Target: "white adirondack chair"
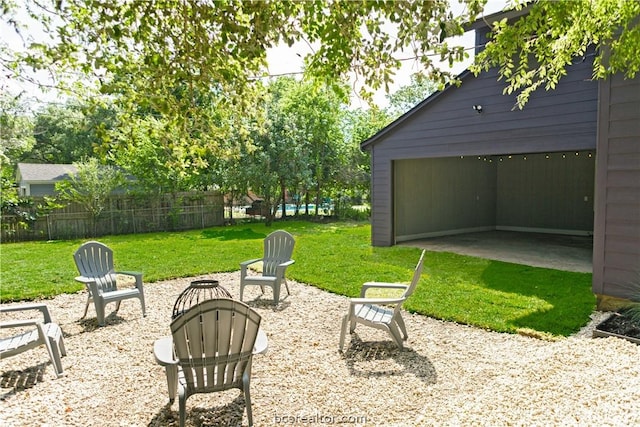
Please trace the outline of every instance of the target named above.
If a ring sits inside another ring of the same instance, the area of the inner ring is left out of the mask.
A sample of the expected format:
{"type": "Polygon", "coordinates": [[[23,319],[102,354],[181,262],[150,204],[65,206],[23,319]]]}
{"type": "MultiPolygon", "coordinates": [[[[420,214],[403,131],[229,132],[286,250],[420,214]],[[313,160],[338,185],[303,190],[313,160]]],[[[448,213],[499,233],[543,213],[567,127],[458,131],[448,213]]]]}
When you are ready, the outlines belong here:
{"type": "Polygon", "coordinates": [[[15,328],[21,330],[30,327],[27,331],[7,337],[0,338],[0,359],[14,356],[41,345],[45,345],[57,378],[64,374],[61,357],[66,355],[62,332],[59,326],[53,322],[48,308],[45,304],[37,303],[33,304],[25,304],[13,306],[0,307],[0,313],[17,312],[37,310],[41,312],[42,319],[25,319],[5,321],[0,324],[0,328],[15,328]]]}
{"type": "Polygon", "coordinates": [[[98,324],[102,327],[105,323],[105,307],[107,303],[116,302],[116,312],[118,311],[122,300],[136,298],[140,300],[143,316],[146,315],[143,284],[142,279],[143,273],[130,271],[114,271],[113,251],[105,245],[96,241],[90,241],[83,244],[74,254],[74,260],[80,275],[74,279],[86,285],[88,292],[88,297],[82,318],[86,317],[89,305],[93,300],[97,316],[98,324]],[[135,287],[130,288],[118,289],[116,279],[117,275],[129,276],[135,278],[135,287]]]}
{"type": "Polygon", "coordinates": [[[290,294],[285,275],[286,268],[295,262],[291,257],[295,243],[293,236],[288,232],[281,230],[277,230],[268,235],[264,241],[264,252],[262,258],[254,259],[240,263],[241,270],[240,287],[240,300],[242,300],[245,286],[254,285],[260,286],[263,293],[265,285],[271,287],[273,291],[274,304],[277,305],[280,297],[281,284],[284,283],[289,296],[290,294]],[[260,274],[248,275],[248,266],[262,262],[262,270],[260,274]]]}
{"type": "Polygon", "coordinates": [[[348,314],[344,316],[341,329],[340,342],[340,351],[343,350],[344,342],[347,326],[349,326],[350,333],[354,332],[358,323],[374,328],[383,330],[388,333],[399,348],[403,349],[403,340],[408,338],[406,327],[401,315],[401,309],[404,302],[414,291],[421,277],[426,250],[423,250],[414,271],[413,278],[410,284],[402,283],[368,282],[363,285],[361,289],[360,297],[350,299],[348,314]],[[366,294],[369,289],[396,290],[404,290],[400,296],[393,298],[367,298],[366,294]]]}
{"type": "Polygon", "coordinates": [[[194,394],[216,392],[236,388],[243,391],[249,425],[253,425],[250,391],[251,368],[254,348],[262,316],[245,304],[236,300],[221,298],[200,302],[172,321],[171,328],[175,354],[175,362],[179,368],[179,404],[180,426],[184,426],[186,418],[186,400],[194,394]]]}

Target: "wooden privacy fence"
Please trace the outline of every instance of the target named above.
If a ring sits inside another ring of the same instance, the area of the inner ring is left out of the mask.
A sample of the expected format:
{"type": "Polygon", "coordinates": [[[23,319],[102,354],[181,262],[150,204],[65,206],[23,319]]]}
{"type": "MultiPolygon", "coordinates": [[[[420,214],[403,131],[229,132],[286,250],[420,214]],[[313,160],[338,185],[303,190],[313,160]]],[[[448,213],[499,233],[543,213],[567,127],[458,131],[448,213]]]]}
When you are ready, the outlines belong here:
{"type": "Polygon", "coordinates": [[[26,230],[12,225],[11,218],[3,217],[2,242],[13,242],[33,240],[56,240],[93,237],[107,235],[126,234],[195,229],[221,225],[224,223],[224,213],[223,196],[217,192],[192,192],[156,197],[148,197],[121,195],[114,195],[109,200],[108,207],[96,220],[80,205],[72,204],[60,209],[56,209],[46,215],[39,218],[26,230]]]}

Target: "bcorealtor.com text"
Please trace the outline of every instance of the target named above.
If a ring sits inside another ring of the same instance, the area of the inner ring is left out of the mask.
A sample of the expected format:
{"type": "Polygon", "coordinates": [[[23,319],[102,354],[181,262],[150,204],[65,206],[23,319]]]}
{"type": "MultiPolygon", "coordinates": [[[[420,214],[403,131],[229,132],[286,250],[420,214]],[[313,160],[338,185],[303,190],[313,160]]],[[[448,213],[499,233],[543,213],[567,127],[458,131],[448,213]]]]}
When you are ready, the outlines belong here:
{"type": "Polygon", "coordinates": [[[324,424],[328,425],[335,424],[356,424],[361,425],[366,424],[368,420],[366,416],[352,415],[326,415],[318,413],[310,415],[304,415],[300,414],[292,415],[274,415],[274,424],[289,424],[293,425],[298,424],[324,424]]]}

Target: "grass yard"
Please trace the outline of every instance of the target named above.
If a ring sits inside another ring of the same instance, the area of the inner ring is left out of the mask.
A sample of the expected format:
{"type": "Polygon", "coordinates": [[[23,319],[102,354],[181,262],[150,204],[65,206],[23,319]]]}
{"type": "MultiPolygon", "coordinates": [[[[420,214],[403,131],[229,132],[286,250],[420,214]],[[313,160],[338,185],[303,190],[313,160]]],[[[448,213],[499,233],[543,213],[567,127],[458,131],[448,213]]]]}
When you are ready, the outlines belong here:
{"type": "MultiPolygon", "coordinates": [[[[296,237],[295,264],[286,270],[289,278],[338,294],[350,296],[357,296],[362,283],[370,280],[408,282],[420,253],[419,249],[399,246],[379,248],[370,246],[370,224],[345,222],[324,224],[299,221],[286,221],[267,228],[262,222],[181,232],[110,236],[97,239],[114,249],[116,269],[144,271],[147,292],[152,291],[153,282],[168,279],[239,270],[239,262],[261,256],[264,237],[277,228],[285,229],[296,237]]],[[[522,333],[543,337],[566,336],[576,332],[590,320],[589,316],[595,308],[595,298],[591,290],[591,274],[552,270],[441,252],[428,252],[423,275],[415,293],[404,306],[409,311],[501,332],[522,333]]],[[[39,299],[82,290],[84,286],[74,281],[77,271],[71,255],[84,240],[13,243],[0,245],[0,298],[2,302],[39,299]]]]}

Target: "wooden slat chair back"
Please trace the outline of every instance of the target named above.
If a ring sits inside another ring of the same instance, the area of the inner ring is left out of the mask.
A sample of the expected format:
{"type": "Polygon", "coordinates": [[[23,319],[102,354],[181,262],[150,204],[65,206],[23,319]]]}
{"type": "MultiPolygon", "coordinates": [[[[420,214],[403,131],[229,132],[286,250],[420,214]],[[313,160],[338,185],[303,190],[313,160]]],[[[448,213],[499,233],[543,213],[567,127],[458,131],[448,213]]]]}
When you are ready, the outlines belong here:
{"type": "Polygon", "coordinates": [[[250,395],[250,379],[253,350],[262,316],[242,302],[230,299],[221,298],[200,302],[172,321],[171,326],[175,353],[179,368],[179,396],[180,426],[184,426],[186,415],[186,400],[193,394],[214,392],[237,388],[244,392],[248,420],[251,426],[253,422],[250,395]]]}
{"type": "Polygon", "coordinates": [[[83,318],[87,315],[89,305],[93,300],[96,311],[98,323],[102,327],[105,323],[105,307],[107,303],[116,302],[116,312],[118,311],[122,300],[136,298],[140,300],[143,317],[146,313],[142,279],[143,273],[131,271],[115,271],[113,251],[102,243],[95,241],[89,241],[80,246],[74,254],[74,260],[80,275],[74,279],[86,285],[88,296],[84,311],[83,318]],[[135,288],[117,289],[117,275],[130,276],[135,280],[135,288]]]}
{"type": "Polygon", "coordinates": [[[354,332],[358,323],[374,328],[386,331],[399,348],[403,349],[403,341],[408,338],[406,327],[401,314],[401,309],[404,302],[413,294],[422,274],[426,250],[423,250],[414,271],[411,283],[407,285],[406,283],[367,282],[361,288],[360,297],[350,299],[348,312],[343,319],[340,337],[340,351],[343,349],[347,326],[349,326],[350,333],[354,332]],[[375,298],[367,297],[367,290],[376,289],[386,291],[403,290],[402,294],[397,297],[381,297],[375,298]]]}
{"type": "Polygon", "coordinates": [[[295,262],[292,257],[295,244],[295,240],[291,234],[283,230],[277,230],[268,235],[264,241],[263,257],[246,261],[240,264],[241,269],[240,290],[240,300],[243,300],[244,287],[248,285],[259,285],[264,294],[264,286],[270,286],[273,290],[274,304],[279,304],[281,286],[284,282],[288,296],[290,293],[285,275],[286,268],[295,262]],[[262,262],[262,272],[258,275],[248,275],[248,267],[259,262],[262,262]]]}
{"type": "Polygon", "coordinates": [[[28,350],[44,345],[51,361],[57,378],[65,374],[61,361],[61,357],[66,355],[63,336],[59,325],[53,322],[48,308],[45,304],[37,303],[12,306],[0,307],[0,313],[21,312],[36,310],[40,311],[43,319],[35,319],[27,318],[14,320],[4,321],[0,323],[0,329],[10,328],[18,330],[29,329],[12,336],[0,338],[0,359],[2,359],[20,354],[28,350]]]}

